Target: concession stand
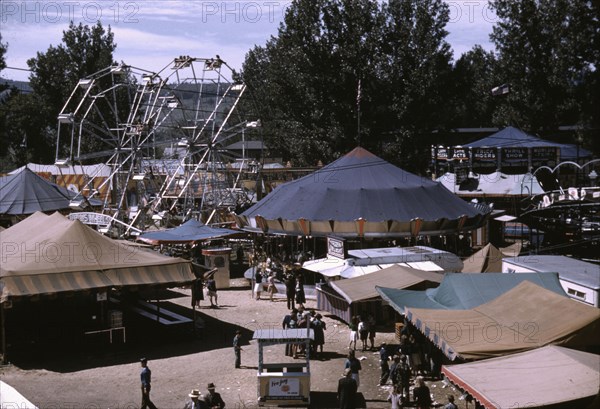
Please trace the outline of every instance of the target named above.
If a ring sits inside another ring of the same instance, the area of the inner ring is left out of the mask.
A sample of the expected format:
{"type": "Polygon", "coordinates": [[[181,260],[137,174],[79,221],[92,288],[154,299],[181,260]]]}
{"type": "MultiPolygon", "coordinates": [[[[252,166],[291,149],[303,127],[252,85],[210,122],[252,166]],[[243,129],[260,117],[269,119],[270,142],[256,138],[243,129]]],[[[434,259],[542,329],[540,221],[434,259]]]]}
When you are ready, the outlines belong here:
{"type": "Polygon", "coordinates": [[[313,330],[304,328],[296,329],[278,329],[273,328],[254,331],[253,339],[258,340],[258,383],[257,390],[259,406],[298,405],[310,405],[310,364],[309,359],[310,341],[315,339],[313,330]],[[305,361],[298,361],[294,360],[289,362],[265,363],[265,347],[287,344],[306,344],[306,354],[305,361]]]}

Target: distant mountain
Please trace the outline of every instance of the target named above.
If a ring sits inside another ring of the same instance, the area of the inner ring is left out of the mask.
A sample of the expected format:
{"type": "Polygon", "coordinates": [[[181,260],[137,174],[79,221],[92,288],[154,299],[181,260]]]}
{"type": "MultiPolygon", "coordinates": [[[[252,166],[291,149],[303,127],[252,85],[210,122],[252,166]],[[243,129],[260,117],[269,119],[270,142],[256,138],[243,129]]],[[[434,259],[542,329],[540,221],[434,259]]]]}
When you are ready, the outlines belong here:
{"type": "Polygon", "coordinates": [[[18,89],[23,93],[30,93],[32,92],[32,88],[30,86],[29,82],[25,81],[16,81],[8,79],[2,78],[0,76],[0,87],[4,85],[5,85],[9,87],[14,87],[18,89]]]}

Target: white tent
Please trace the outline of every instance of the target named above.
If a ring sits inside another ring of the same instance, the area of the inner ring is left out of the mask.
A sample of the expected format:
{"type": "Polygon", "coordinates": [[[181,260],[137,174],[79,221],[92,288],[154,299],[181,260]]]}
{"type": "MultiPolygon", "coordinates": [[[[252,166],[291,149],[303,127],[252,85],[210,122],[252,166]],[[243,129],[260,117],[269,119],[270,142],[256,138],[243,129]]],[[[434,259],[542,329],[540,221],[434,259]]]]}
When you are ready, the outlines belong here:
{"type": "Polygon", "coordinates": [[[6,383],[0,380],[0,408],[5,409],[38,409],[37,407],[22,395],[14,388],[6,383]]]}

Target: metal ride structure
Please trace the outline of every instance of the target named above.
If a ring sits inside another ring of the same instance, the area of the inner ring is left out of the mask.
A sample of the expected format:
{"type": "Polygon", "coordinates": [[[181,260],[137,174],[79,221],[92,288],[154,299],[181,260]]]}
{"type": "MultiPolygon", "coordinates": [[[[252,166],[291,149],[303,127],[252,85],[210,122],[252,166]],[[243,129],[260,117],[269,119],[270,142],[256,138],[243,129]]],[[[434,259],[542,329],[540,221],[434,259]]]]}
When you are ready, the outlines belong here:
{"type": "Polygon", "coordinates": [[[105,230],[118,227],[120,236],[142,231],[150,221],[174,216],[182,221],[195,217],[207,223],[223,221],[222,216],[237,206],[246,204],[249,199],[236,185],[239,179],[227,163],[237,158],[225,147],[241,140],[246,128],[257,126],[257,121],[247,121],[240,111],[240,103],[246,91],[245,84],[235,81],[233,71],[221,58],[197,58],[180,55],[157,73],[122,64],[108,67],[79,81],[58,115],[56,166],[104,162],[110,169],[110,175],[101,179],[92,174],[72,203],[73,207],[84,208],[91,198],[103,199],[103,213],[111,218],[105,230]]]}

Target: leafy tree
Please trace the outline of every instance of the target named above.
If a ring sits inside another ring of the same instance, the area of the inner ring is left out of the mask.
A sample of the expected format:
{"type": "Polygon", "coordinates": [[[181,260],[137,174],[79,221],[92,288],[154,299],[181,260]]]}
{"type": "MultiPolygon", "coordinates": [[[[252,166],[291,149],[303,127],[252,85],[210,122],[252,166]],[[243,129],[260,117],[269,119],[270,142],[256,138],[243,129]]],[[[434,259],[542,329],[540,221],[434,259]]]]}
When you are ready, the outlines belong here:
{"type": "Polygon", "coordinates": [[[7,50],[7,44],[3,43],[2,42],[2,36],[0,33],[0,72],[4,69],[6,68],[6,63],[5,58],[4,56],[7,50]]]}
{"type": "Polygon", "coordinates": [[[491,95],[491,89],[500,84],[497,73],[497,59],[493,52],[485,51],[480,45],[476,45],[470,50],[462,55],[454,64],[451,85],[453,94],[449,99],[449,104],[452,117],[449,123],[452,128],[459,127],[485,127],[491,124],[498,99],[491,95]]]}
{"type": "Polygon", "coordinates": [[[106,31],[100,22],[91,27],[83,24],[75,25],[72,21],[68,30],[63,32],[62,45],[50,46],[46,52],[38,52],[35,58],[31,58],[27,63],[32,72],[29,79],[33,92],[12,101],[14,113],[8,123],[10,128],[6,142],[10,144],[11,151],[20,162],[29,160],[48,164],[54,159],[57,121],[57,116],[79,79],[83,78],[113,64],[113,53],[116,47],[110,27],[106,31]],[[21,137],[16,136],[21,133],[26,133],[21,137]]]}
{"type": "Polygon", "coordinates": [[[389,146],[394,153],[398,152],[406,163],[406,167],[424,168],[423,163],[427,158],[426,152],[431,142],[428,137],[434,129],[444,126],[447,99],[452,93],[447,85],[451,71],[451,47],[445,40],[447,33],[445,27],[449,20],[449,9],[447,4],[441,0],[390,0],[384,11],[386,22],[383,43],[386,65],[382,71],[386,79],[385,91],[390,97],[382,99],[383,103],[391,103],[393,127],[390,132],[394,139],[389,146]]]}
{"type": "MultiPolygon", "coordinates": [[[[299,159],[300,164],[313,164],[319,159],[327,161],[347,151],[358,143],[358,124],[357,95],[360,81],[361,86],[362,116],[368,118],[371,110],[369,106],[369,91],[376,80],[377,37],[381,26],[379,5],[369,0],[351,0],[320,1],[300,0],[292,3],[279,30],[278,36],[273,38],[263,47],[258,46],[248,52],[244,65],[243,76],[263,108],[261,115],[265,129],[265,138],[269,146],[285,158],[299,159]]],[[[368,119],[362,129],[361,141],[368,140],[370,132],[368,119]]]]}
{"type": "Polygon", "coordinates": [[[534,132],[556,129],[558,125],[580,123],[586,119],[582,117],[585,103],[581,96],[585,81],[596,68],[592,65],[597,62],[597,52],[592,43],[598,39],[598,14],[592,12],[593,2],[581,0],[525,0],[516,2],[509,0],[494,0],[489,3],[500,19],[494,27],[491,37],[498,51],[500,70],[503,74],[502,82],[510,83],[511,91],[496,113],[495,122],[500,125],[512,124],[534,132]]]}
{"type": "Polygon", "coordinates": [[[404,143],[402,152],[392,151],[393,160],[413,152],[416,145],[420,150],[427,142],[417,136],[437,126],[442,117],[436,113],[445,91],[443,77],[449,73],[450,49],[443,39],[446,35],[444,27],[448,19],[448,8],[441,0],[412,1],[391,1],[389,6],[368,0],[297,0],[291,4],[277,35],[269,40],[266,45],[254,47],[246,56],[243,68],[243,77],[260,103],[266,143],[284,158],[300,158],[300,164],[315,164],[317,160],[330,161],[359,144],[377,152],[390,147],[390,141],[404,143]]]}

